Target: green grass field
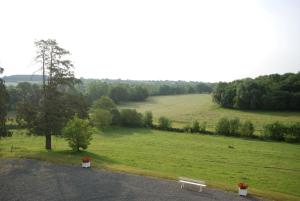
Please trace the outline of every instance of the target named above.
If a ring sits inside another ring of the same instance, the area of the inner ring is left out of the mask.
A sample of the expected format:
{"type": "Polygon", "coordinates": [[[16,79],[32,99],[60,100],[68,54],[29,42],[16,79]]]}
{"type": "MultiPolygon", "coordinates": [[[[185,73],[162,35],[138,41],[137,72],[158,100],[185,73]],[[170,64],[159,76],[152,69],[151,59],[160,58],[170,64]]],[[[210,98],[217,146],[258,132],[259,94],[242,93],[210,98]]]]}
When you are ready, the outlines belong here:
{"type": "Polygon", "coordinates": [[[250,193],[272,199],[279,200],[300,200],[300,146],[294,144],[248,140],[228,137],[178,133],[144,129],[113,128],[94,135],[92,143],[87,151],[79,153],[72,153],[66,143],[62,138],[53,137],[53,151],[46,151],[44,148],[44,137],[28,136],[21,134],[18,130],[11,138],[2,138],[0,141],[0,157],[8,157],[31,158],[50,161],[58,163],[71,164],[79,165],[80,159],[83,155],[90,155],[93,160],[93,167],[103,168],[112,170],[129,172],[144,175],[175,179],[180,176],[206,180],[209,186],[229,190],[235,191],[237,183],[242,181],[248,183],[250,193]],[[228,148],[229,144],[235,148],[228,148]]]}
{"type": "Polygon", "coordinates": [[[152,111],[156,121],[161,116],[165,116],[173,120],[173,127],[182,127],[190,123],[194,120],[197,120],[201,122],[206,121],[208,130],[213,130],[217,122],[221,117],[225,117],[232,118],[237,117],[241,120],[251,120],[254,124],[259,133],[262,129],[264,124],[271,123],[275,121],[279,121],[285,123],[300,122],[300,112],[272,111],[245,111],[221,108],[220,106],[212,102],[211,95],[207,94],[195,94],[191,95],[162,96],[156,96],[148,98],[147,102],[131,102],[121,105],[120,108],[133,108],[138,110],[139,112],[152,111]]]}

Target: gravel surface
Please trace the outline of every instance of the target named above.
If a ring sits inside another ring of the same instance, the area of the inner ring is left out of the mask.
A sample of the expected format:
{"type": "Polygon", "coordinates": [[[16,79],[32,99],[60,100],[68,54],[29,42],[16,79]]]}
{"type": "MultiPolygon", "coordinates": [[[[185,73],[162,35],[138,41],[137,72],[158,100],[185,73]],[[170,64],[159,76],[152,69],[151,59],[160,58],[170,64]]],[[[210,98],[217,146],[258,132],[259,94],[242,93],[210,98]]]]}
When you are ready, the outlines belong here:
{"type": "Polygon", "coordinates": [[[85,169],[78,166],[62,165],[58,165],[46,162],[33,160],[5,159],[0,159],[0,200],[4,201],[88,201],[165,201],[213,201],[217,200],[226,201],[259,200],[255,198],[246,198],[238,196],[237,193],[229,192],[208,188],[204,188],[203,192],[198,192],[192,189],[181,189],[179,184],[175,181],[151,178],[129,174],[112,172],[93,169],[85,169]]]}

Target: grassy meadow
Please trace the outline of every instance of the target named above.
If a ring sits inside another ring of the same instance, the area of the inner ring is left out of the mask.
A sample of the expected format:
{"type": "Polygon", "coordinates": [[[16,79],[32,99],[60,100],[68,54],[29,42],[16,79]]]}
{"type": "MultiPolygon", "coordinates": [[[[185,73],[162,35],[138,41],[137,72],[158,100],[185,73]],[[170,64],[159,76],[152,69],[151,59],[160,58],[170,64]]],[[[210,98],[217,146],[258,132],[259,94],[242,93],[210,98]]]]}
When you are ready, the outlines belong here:
{"type": "Polygon", "coordinates": [[[188,134],[145,129],[111,128],[103,132],[99,132],[93,136],[93,140],[87,151],[76,153],[71,152],[65,140],[57,137],[53,137],[53,151],[46,151],[44,148],[44,142],[45,138],[41,136],[29,136],[22,134],[22,130],[15,131],[14,137],[4,138],[0,139],[0,157],[4,158],[8,157],[29,158],[44,160],[58,163],[79,165],[82,156],[87,155],[92,157],[92,163],[93,167],[101,168],[150,176],[175,179],[180,176],[206,180],[209,186],[229,190],[236,191],[238,182],[245,182],[249,184],[249,190],[251,194],[277,200],[300,200],[300,146],[293,144],[250,140],[220,136],[216,136],[193,134],[188,134]],[[228,148],[229,145],[235,148],[228,148]]]}
{"type": "Polygon", "coordinates": [[[262,129],[264,124],[271,123],[275,121],[279,121],[285,123],[300,122],[300,112],[280,111],[256,111],[238,110],[222,108],[218,105],[212,102],[211,95],[207,94],[194,94],[190,95],[185,95],[163,96],[153,96],[149,98],[146,102],[132,102],[126,103],[121,105],[120,108],[130,108],[137,109],[139,112],[152,111],[156,121],[161,116],[165,116],[173,120],[173,127],[182,127],[190,123],[194,120],[198,120],[200,122],[207,121],[207,130],[214,130],[216,124],[221,117],[225,117],[232,118],[237,117],[241,120],[251,120],[254,124],[257,132],[260,132],[262,129]]]}

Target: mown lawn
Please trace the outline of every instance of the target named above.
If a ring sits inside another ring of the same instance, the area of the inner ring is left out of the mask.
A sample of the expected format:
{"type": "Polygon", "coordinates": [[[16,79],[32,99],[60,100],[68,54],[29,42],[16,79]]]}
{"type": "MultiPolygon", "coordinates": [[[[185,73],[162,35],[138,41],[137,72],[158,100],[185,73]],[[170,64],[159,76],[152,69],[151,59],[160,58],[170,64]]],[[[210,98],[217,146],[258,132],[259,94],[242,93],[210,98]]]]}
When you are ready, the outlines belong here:
{"type": "Polygon", "coordinates": [[[173,120],[173,127],[182,127],[190,123],[194,120],[202,122],[206,121],[208,130],[214,130],[216,124],[221,117],[226,117],[231,118],[238,117],[241,121],[247,120],[251,120],[254,124],[258,133],[262,130],[264,124],[271,123],[277,121],[285,123],[300,122],[300,112],[284,111],[246,111],[222,108],[218,105],[212,102],[211,94],[193,94],[191,95],[185,95],[163,96],[155,96],[151,97],[145,102],[132,102],[126,103],[121,105],[120,108],[130,108],[137,109],[139,112],[152,111],[156,121],[161,116],[165,116],[173,120]]]}
{"type": "Polygon", "coordinates": [[[27,136],[18,132],[10,138],[2,138],[0,141],[0,157],[19,157],[39,159],[60,163],[65,163],[79,165],[80,159],[83,155],[90,155],[93,159],[93,166],[95,167],[128,172],[144,175],[175,179],[180,176],[206,180],[210,186],[230,190],[236,190],[236,184],[243,181],[248,183],[250,193],[268,198],[279,200],[300,200],[300,146],[293,144],[250,140],[228,137],[178,133],[144,129],[113,128],[94,135],[94,139],[87,151],[79,153],[72,153],[64,140],[57,137],[53,139],[53,151],[46,151],[44,148],[44,137],[27,136]],[[235,148],[228,148],[229,144],[235,148]]]}

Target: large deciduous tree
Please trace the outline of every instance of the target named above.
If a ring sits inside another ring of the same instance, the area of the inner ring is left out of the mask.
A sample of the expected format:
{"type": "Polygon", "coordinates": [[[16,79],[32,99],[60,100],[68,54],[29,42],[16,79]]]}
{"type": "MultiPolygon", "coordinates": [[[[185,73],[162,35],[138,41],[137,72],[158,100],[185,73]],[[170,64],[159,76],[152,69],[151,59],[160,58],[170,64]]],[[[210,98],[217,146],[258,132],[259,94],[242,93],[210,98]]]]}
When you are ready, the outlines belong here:
{"type": "Polygon", "coordinates": [[[38,115],[37,122],[38,131],[43,133],[46,137],[46,142],[45,146],[47,150],[51,149],[51,135],[60,133],[64,125],[70,117],[66,116],[66,105],[63,97],[66,91],[74,86],[76,80],[74,76],[73,69],[73,65],[71,61],[65,58],[70,54],[70,52],[60,47],[55,40],[47,39],[49,40],[40,40],[34,43],[37,48],[37,52],[36,61],[41,64],[41,69],[43,73],[43,88],[41,104],[38,115]]]}
{"type": "MultiPolygon", "coordinates": [[[[4,80],[0,78],[0,137],[3,137],[8,135],[8,132],[6,126],[6,117],[7,113],[8,99],[8,94],[6,88],[4,84],[4,80]]],[[[4,69],[0,67],[0,74],[2,74],[4,70],[4,69]]]]}

